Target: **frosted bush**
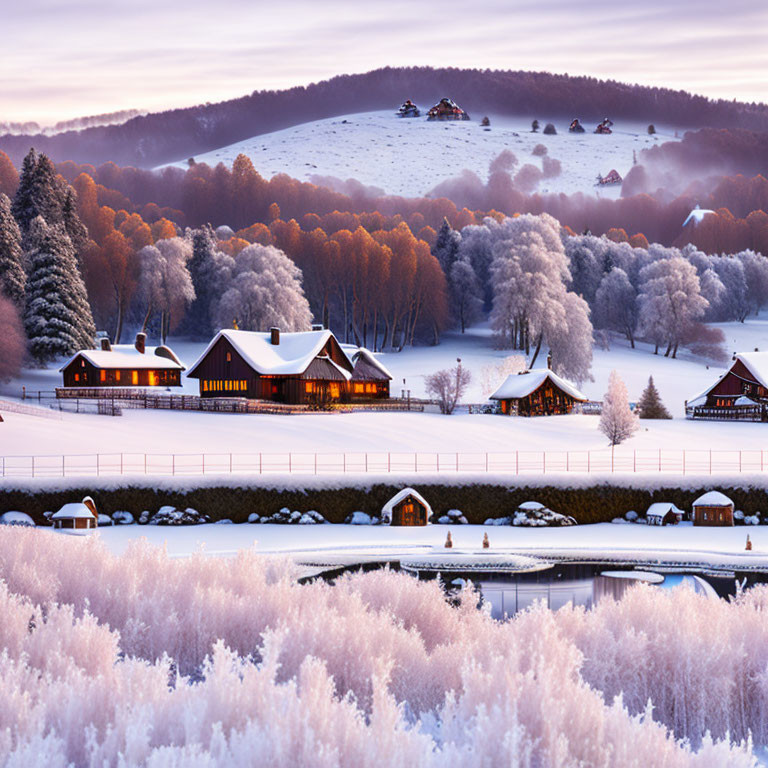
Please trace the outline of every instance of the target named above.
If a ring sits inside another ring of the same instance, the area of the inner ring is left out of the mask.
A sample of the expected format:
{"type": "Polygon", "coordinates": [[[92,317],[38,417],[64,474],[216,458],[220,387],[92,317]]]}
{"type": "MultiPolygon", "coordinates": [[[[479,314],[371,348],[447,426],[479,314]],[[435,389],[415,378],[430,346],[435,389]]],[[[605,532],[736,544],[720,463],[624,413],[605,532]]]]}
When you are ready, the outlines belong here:
{"type": "Polygon", "coordinates": [[[117,511],[112,514],[112,520],[114,524],[119,525],[126,525],[133,524],[135,521],[134,516],[130,512],[126,511],[117,511]]]}
{"type": "Polygon", "coordinates": [[[635,510],[630,510],[625,513],[625,519],[630,522],[635,522],[638,518],[638,514],[635,510]]]}
{"type": "Polygon", "coordinates": [[[754,587],[730,603],[702,597],[687,589],[661,591],[643,585],[632,588],[621,603],[604,600],[592,611],[567,606],[554,614],[540,604],[503,624],[477,609],[477,596],[469,582],[456,591],[449,606],[439,581],[422,582],[390,569],[345,575],[333,586],[321,581],[299,585],[293,564],[242,550],[235,558],[192,557],[173,560],[162,550],[137,541],[120,557],[109,554],[97,537],[56,537],[43,529],[0,529],[0,765],[214,766],[250,765],[334,767],[373,766],[514,766],[683,767],[755,766],[748,734],[759,744],[768,743],[768,587],[754,587]]]}
{"type": "Polygon", "coordinates": [[[0,524],[5,525],[27,526],[31,527],[35,526],[34,520],[27,514],[19,511],[9,511],[0,515],[0,524]]]}

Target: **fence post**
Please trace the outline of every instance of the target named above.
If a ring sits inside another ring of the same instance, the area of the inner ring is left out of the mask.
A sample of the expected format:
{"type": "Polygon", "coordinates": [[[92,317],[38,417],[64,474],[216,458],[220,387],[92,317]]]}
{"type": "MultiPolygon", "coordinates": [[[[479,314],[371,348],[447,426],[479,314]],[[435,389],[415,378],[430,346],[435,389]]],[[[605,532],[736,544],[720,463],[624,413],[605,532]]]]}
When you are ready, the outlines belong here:
{"type": "MultiPolygon", "coordinates": [[[[709,452],[709,473],[711,476],[712,472],[712,449],[710,449],[709,452]]],[[[762,457],[762,450],[761,452],[761,459],[762,457]]]]}
{"type": "Polygon", "coordinates": [[[145,452],[144,457],[144,470],[145,476],[147,473],[147,455],[145,452]]]}
{"type": "Polygon", "coordinates": [[[519,451],[520,450],[516,451],[516,474],[519,474],[519,451]]]}
{"type": "Polygon", "coordinates": [[[636,456],[636,449],[634,449],[633,452],[633,473],[637,473],[636,456]]]}
{"type": "MultiPolygon", "coordinates": [[[[65,477],[65,457],[66,456],[62,455],[62,477],[65,477]]],[[[3,461],[4,463],[4,458],[3,461]]],[[[3,474],[4,476],[4,471],[3,474]]]]}
{"type": "Polygon", "coordinates": [[[97,476],[100,476],[100,454],[97,453],[96,455],[97,461],[96,463],[97,467],[97,476]]]}
{"type": "Polygon", "coordinates": [[[230,451],[229,458],[229,473],[232,474],[233,468],[233,456],[231,452],[230,451]]]}
{"type": "Polygon", "coordinates": [[[175,454],[172,454],[172,475],[176,476],[175,475],[175,454]]]}
{"type": "Polygon", "coordinates": [[[460,453],[456,452],[456,470],[457,474],[459,470],[459,454],[460,453]]]}
{"type": "Polygon", "coordinates": [[[489,470],[489,456],[488,452],[486,452],[485,459],[485,468],[487,474],[489,470]]]}
{"type": "Polygon", "coordinates": [[[289,451],[289,474],[292,473],[292,455],[289,451]]]}
{"type": "Polygon", "coordinates": [[[32,476],[34,479],[35,475],[35,456],[32,456],[32,476]]]}
{"type": "Polygon", "coordinates": [[[204,476],[205,472],[205,455],[203,452],[202,457],[202,473],[204,476]]]}
{"type": "Polygon", "coordinates": [[[684,476],[686,472],[686,455],[687,451],[683,448],[682,467],[682,472],[684,476]]]}
{"type": "Polygon", "coordinates": [[[343,456],[343,473],[346,474],[346,454],[344,451],[343,456]]]}
{"type": "Polygon", "coordinates": [[[658,462],[659,472],[661,472],[662,467],[661,450],[660,448],[658,451],[658,462]]]}
{"type": "Polygon", "coordinates": [[[317,472],[317,453],[315,453],[314,456],[314,473],[316,476],[317,472]]]}
{"type": "Polygon", "coordinates": [[[546,474],[546,451],[542,451],[543,463],[542,467],[543,469],[543,474],[546,474]]]}
{"type": "Polygon", "coordinates": [[[259,454],[259,474],[263,474],[262,455],[261,451],[259,454]]]}

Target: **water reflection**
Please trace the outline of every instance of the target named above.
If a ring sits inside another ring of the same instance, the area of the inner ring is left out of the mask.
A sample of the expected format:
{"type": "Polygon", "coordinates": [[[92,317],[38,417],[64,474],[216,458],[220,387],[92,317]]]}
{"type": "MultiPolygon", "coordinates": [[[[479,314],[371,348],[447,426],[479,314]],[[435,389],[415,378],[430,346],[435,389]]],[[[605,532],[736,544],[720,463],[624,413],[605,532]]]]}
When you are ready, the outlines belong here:
{"type": "MultiPolygon", "coordinates": [[[[637,583],[637,579],[630,577],[631,571],[608,571],[605,566],[576,565],[572,566],[559,566],[542,572],[514,574],[483,575],[482,579],[473,579],[490,607],[492,617],[501,620],[508,618],[540,601],[552,610],[557,610],[569,603],[590,608],[606,597],[619,601],[627,590],[637,583]]],[[[734,579],[714,579],[719,583],[713,588],[711,580],[689,574],[661,574],[642,577],[643,572],[637,574],[645,581],[658,581],[658,588],[686,586],[701,594],[715,596],[734,593],[734,579]]]]}

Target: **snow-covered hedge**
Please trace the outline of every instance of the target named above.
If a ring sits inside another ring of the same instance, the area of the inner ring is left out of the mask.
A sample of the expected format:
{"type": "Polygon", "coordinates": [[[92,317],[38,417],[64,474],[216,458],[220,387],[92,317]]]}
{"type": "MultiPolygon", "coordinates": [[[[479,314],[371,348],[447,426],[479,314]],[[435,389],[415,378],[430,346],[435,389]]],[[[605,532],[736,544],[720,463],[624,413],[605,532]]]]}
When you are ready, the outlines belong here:
{"type": "Polygon", "coordinates": [[[568,526],[577,524],[576,518],[553,511],[537,501],[523,502],[511,515],[487,519],[484,524],[489,525],[504,526],[509,525],[525,527],[557,527],[568,526]]]}
{"type": "Polygon", "coordinates": [[[11,510],[0,515],[0,524],[5,525],[27,526],[34,527],[36,522],[28,515],[19,511],[11,510]]]}
{"type": "Polygon", "coordinates": [[[433,514],[430,522],[443,525],[463,525],[468,524],[468,520],[461,510],[455,509],[450,509],[443,515],[433,514]]]}
{"type": "Polygon", "coordinates": [[[620,602],[605,600],[589,611],[567,605],[554,613],[539,605],[502,624],[477,609],[477,596],[468,584],[447,603],[439,580],[423,581],[389,570],[345,575],[331,588],[324,581],[299,585],[288,561],[270,561],[247,549],[236,558],[173,558],[142,543],[120,556],[111,555],[98,539],[45,536],[32,529],[0,527],[0,643],[4,656],[0,672],[0,765],[120,765],[126,768],[263,764],[277,768],[359,766],[446,768],[490,766],[640,766],[753,768],[750,751],[709,738],[768,743],[768,686],[761,684],[768,666],[768,587],[755,587],[731,602],[706,598],[691,591],[634,586],[620,602]]]}
{"type": "Polygon", "coordinates": [[[315,510],[310,510],[304,513],[297,510],[291,511],[289,508],[285,507],[270,515],[260,516],[256,513],[251,513],[248,518],[248,523],[273,524],[288,524],[311,525],[327,523],[327,521],[320,513],[315,510]]]}

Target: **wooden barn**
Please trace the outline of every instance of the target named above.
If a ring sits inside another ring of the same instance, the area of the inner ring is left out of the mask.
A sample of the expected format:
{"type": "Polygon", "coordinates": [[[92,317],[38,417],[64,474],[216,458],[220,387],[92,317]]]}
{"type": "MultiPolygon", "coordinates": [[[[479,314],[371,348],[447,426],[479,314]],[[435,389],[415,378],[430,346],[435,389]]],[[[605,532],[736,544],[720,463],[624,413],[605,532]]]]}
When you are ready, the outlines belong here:
{"type": "Polygon", "coordinates": [[[697,498],[693,503],[693,526],[734,526],[734,502],[719,491],[710,491],[697,498]]]}
{"type": "Polygon", "coordinates": [[[686,412],[694,418],[705,417],[764,420],[768,420],[768,352],[736,353],[729,368],[706,390],[694,398],[686,402],[686,412]]]}
{"type": "Polygon", "coordinates": [[[100,339],[100,349],[92,350],[83,350],[75,354],[60,370],[63,375],[63,387],[162,387],[181,386],[181,373],[186,369],[168,346],[146,347],[146,334],[138,333],[134,345],[111,345],[108,338],[100,339]]]}
{"type": "Polygon", "coordinates": [[[413,488],[408,487],[399,492],[383,506],[381,512],[382,524],[394,526],[423,526],[427,525],[432,514],[432,509],[426,500],[413,488]]]}
{"type": "Polygon", "coordinates": [[[575,403],[588,401],[586,397],[573,384],[558,376],[548,368],[525,371],[517,374],[510,374],[497,390],[489,398],[500,402],[502,413],[509,415],[530,416],[566,414],[571,413],[575,403]]]}
{"type": "Polygon", "coordinates": [[[282,333],[275,327],[267,333],[225,329],[219,332],[186,375],[198,379],[201,397],[237,397],[268,400],[292,404],[321,404],[331,402],[348,402],[352,400],[388,397],[390,375],[368,350],[356,348],[352,359],[330,330],[318,329],[305,332],[282,333]]]}

